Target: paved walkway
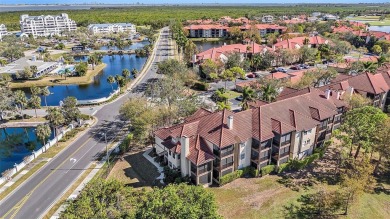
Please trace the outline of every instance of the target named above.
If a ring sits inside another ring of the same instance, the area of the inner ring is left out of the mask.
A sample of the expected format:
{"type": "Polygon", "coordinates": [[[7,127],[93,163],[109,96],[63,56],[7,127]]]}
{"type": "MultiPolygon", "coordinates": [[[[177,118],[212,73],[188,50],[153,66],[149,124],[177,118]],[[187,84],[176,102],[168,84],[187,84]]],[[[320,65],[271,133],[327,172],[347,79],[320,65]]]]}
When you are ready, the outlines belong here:
{"type": "Polygon", "coordinates": [[[37,165],[42,162],[47,162],[51,160],[53,158],[39,158],[30,163],[20,172],[15,176],[10,178],[10,181],[5,184],[6,185],[1,186],[0,190],[0,194],[1,193],[18,181],[18,180],[26,174],[27,174],[29,170],[33,168],[37,165]]]}
{"type": "Polygon", "coordinates": [[[152,146],[149,146],[148,149],[143,154],[144,157],[157,168],[159,173],[160,173],[160,176],[155,179],[161,180],[160,181],[160,183],[164,185],[165,183],[163,182],[164,176],[163,169],[164,171],[163,167],[159,166],[161,165],[155,161],[154,158],[152,158],[149,154],[152,150],[152,146]]]}

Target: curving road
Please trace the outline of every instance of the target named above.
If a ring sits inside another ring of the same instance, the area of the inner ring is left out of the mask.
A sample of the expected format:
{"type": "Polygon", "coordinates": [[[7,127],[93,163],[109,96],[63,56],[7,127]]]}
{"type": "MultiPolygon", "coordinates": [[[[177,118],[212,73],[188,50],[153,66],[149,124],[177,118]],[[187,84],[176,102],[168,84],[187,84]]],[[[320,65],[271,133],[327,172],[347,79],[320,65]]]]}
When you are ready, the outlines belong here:
{"type": "Polygon", "coordinates": [[[121,132],[127,123],[119,120],[119,109],[122,103],[129,97],[140,95],[146,87],[147,83],[158,77],[156,73],[158,62],[173,57],[174,53],[170,42],[169,31],[167,27],[161,30],[160,37],[155,44],[154,53],[152,57],[152,62],[141,79],[137,83],[133,91],[128,93],[115,101],[102,107],[95,115],[99,120],[90,130],[80,137],[50,161],[10,194],[0,202],[0,218],[6,218],[29,219],[42,218],[49,209],[66,191],[69,186],[84,172],[100,153],[105,151],[106,143],[119,138],[124,134],[121,132]]]}

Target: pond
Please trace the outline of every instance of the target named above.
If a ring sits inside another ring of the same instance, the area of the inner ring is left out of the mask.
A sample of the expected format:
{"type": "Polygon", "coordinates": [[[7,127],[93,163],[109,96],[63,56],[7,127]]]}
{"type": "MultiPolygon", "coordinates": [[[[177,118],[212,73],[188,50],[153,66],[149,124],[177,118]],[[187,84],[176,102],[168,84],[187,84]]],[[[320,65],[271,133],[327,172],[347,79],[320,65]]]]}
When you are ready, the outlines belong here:
{"type": "Polygon", "coordinates": [[[133,42],[133,44],[131,45],[125,46],[124,48],[120,49],[118,47],[114,46],[104,46],[100,47],[100,50],[111,50],[115,51],[120,50],[133,50],[143,48],[145,46],[150,44],[149,41],[142,41],[138,42],[133,42]]]}
{"type": "Polygon", "coordinates": [[[370,25],[369,30],[374,31],[378,31],[390,33],[390,26],[371,26],[370,25]]]}
{"type": "MultiPolygon", "coordinates": [[[[84,85],[63,85],[49,86],[49,89],[52,94],[46,97],[48,106],[58,106],[60,101],[64,99],[69,96],[73,96],[80,100],[88,100],[106,97],[108,97],[113,90],[113,89],[117,89],[117,85],[115,83],[111,85],[107,81],[108,76],[114,76],[118,74],[121,75],[122,70],[126,68],[131,71],[134,67],[139,71],[141,70],[147,59],[147,57],[138,57],[134,54],[130,55],[113,55],[111,56],[107,55],[103,56],[102,60],[107,66],[99,74],[95,76],[92,83],[84,85]]],[[[30,97],[30,88],[25,88],[21,90],[25,91],[27,96],[30,97]]],[[[42,105],[44,105],[44,98],[40,98],[42,99],[42,105]]],[[[83,56],[81,59],[85,59],[83,56]]]]}
{"type": "MultiPolygon", "coordinates": [[[[33,150],[37,150],[41,148],[42,144],[38,141],[36,136],[34,127],[28,127],[26,128],[4,128],[0,129],[0,174],[4,171],[13,167],[15,163],[20,164],[18,163],[22,162],[24,157],[31,155],[33,150]]],[[[54,134],[53,131],[49,139],[53,139],[54,134]]]]}
{"type": "Polygon", "coordinates": [[[194,41],[194,43],[197,47],[200,53],[201,52],[202,52],[212,48],[220,47],[224,45],[225,43],[227,44],[231,44],[231,42],[229,41],[225,41],[222,40],[218,41],[194,41]]]}

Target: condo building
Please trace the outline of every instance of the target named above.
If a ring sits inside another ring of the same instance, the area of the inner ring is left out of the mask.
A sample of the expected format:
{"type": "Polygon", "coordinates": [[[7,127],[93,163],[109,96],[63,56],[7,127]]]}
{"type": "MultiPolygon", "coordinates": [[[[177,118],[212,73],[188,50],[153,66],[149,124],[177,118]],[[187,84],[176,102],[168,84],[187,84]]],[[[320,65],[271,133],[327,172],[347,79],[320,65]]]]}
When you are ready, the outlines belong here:
{"type": "Polygon", "coordinates": [[[119,33],[122,32],[128,32],[131,34],[135,34],[136,32],[136,27],[134,24],[128,23],[114,23],[112,24],[92,24],[88,26],[88,29],[91,33],[96,34],[119,33]]]}
{"type": "MultiPolygon", "coordinates": [[[[346,105],[340,98],[342,94],[335,91],[328,90],[324,92],[318,89],[310,88],[299,90],[287,88],[281,94],[276,102],[268,103],[260,101],[252,102],[248,110],[235,113],[227,110],[216,112],[200,109],[191,116],[185,119],[184,123],[160,129],[155,132],[155,146],[156,152],[167,164],[171,168],[180,171],[183,176],[189,176],[194,184],[208,186],[214,183],[219,184],[220,178],[239,169],[250,166],[259,169],[270,164],[280,165],[287,162],[291,159],[301,159],[313,153],[314,148],[323,146],[324,141],[330,138],[332,131],[340,126],[342,114],[345,110],[346,105]]],[[[346,92],[354,91],[351,89],[346,92]]]]}
{"type": "Polygon", "coordinates": [[[2,40],[3,36],[10,34],[9,33],[8,34],[7,29],[5,25],[4,24],[0,24],[0,42],[2,40]]]}
{"type": "Polygon", "coordinates": [[[33,37],[42,36],[60,35],[62,33],[66,31],[74,31],[77,29],[75,21],[69,18],[68,14],[64,13],[58,15],[48,15],[34,16],[30,16],[26,14],[20,16],[20,22],[21,32],[28,35],[32,35],[33,37]]]}

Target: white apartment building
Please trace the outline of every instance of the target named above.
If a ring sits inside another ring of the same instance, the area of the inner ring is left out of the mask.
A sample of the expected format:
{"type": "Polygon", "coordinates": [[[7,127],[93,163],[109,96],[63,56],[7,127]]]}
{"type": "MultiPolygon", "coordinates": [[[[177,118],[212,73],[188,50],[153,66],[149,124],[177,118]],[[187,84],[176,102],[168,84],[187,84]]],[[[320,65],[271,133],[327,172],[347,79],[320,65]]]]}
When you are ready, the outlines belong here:
{"type": "Polygon", "coordinates": [[[101,34],[107,33],[111,33],[128,32],[131,34],[135,34],[136,32],[136,27],[134,24],[128,23],[114,23],[112,24],[92,24],[88,26],[88,29],[91,33],[96,34],[103,33],[101,34]]]}
{"type": "Polygon", "coordinates": [[[34,16],[30,16],[26,14],[20,16],[20,22],[21,32],[25,34],[30,34],[34,36],[32,37],[43,36],[58,35],[65,31],[74,31],[77,29],[75,21],[69,18],[68,14],[64,13],[58,15],[48,15],[34,16]]]}
{"type": "Polygon", "coordinates": [[[0,24],[0,42],[2,40],[3,36],[10,34],[9,33],[8,34],[7,29],[5,25],[4,24],[0,24]]]}
{"type": "Polygon", "coordinates": [[[274,17],[271,15],[266,15],[262,17],[262,23],[273,23],[274,21],[274,17]]]}

